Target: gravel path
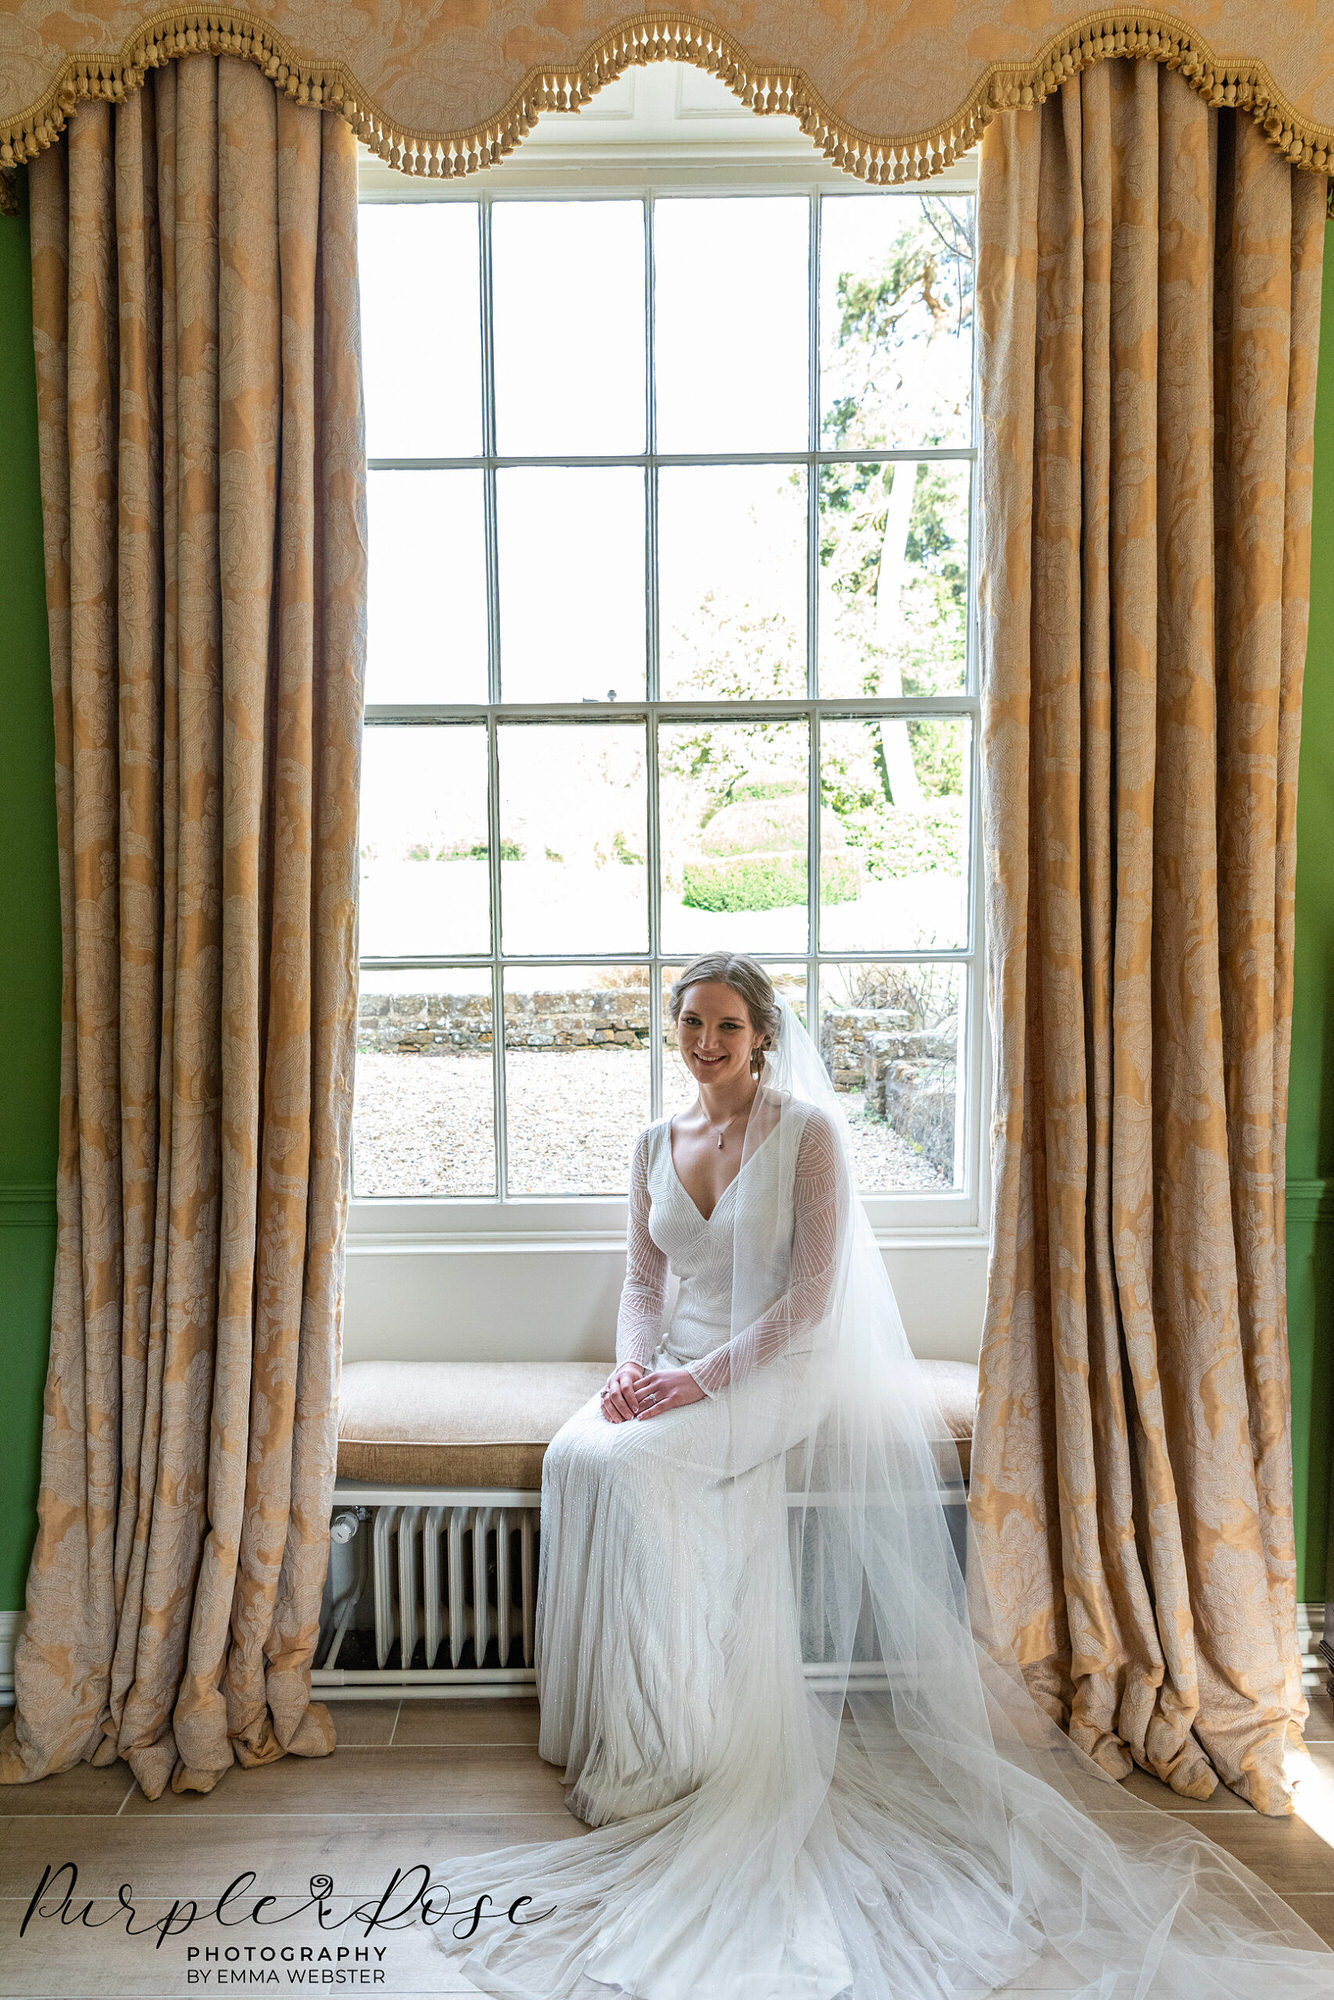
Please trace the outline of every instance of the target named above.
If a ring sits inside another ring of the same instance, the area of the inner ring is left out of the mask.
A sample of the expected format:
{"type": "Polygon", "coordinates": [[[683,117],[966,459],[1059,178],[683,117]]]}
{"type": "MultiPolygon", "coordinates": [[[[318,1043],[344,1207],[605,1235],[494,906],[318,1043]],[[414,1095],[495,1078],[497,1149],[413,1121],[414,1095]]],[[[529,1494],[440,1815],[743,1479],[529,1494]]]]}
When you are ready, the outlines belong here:
{"type": "MultiPolygon", "coordinates": [[[[492,1067],[488,1052],[422,1057],[362,1053],[357,1058],[354,1134],[354,1183],[357,1196],[494,1195],[492,1067]]],[[[514,1050],[508,1056],[510,1194],[624,1193],[631,1146],[650,1114],[648,1051],[590,1050],[559,1052],[514,1050]]],[[[942,1187],[941,1177],[889,1127],[860,1113],[861,1099],[848,1094],[842,1100],[850,1122],[855,1174],[865,1189],[919,1190],[942,1187]]],[[[675,1109],[694,1094],[669,1058],[664,1108],[675,1109]]]]}

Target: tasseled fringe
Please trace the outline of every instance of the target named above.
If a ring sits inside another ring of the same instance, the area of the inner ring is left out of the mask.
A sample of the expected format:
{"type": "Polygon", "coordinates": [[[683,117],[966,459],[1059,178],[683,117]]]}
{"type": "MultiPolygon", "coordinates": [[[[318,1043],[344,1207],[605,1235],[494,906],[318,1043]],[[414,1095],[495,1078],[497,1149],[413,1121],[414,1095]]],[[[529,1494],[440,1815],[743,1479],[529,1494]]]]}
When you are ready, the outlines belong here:
{"type": "Polygon", "coordinates": [[[754,112],[793,115],[824,156],[858,180],[884,185],[927,180],[968,151],[997,111],[1033,107],[1090,64],[1114,56],[1156,60],[1178,71],[1209,104],[1248,111],[1291,164],[1318,173],[1334,173],[1334,131],[1298,116],[1259,61],[1226,66],[1215,59],[1203,39],[1178,19],[1153,11],[1112,9],[1087,16],[1053,38],[1029,64],[991,64],[964,105],[936,130],[901,138],[878,137],[841,122],[798,71],[757,66],[733,37],[710,25],[676,12],[637,15],[599,39],[576,68],[533,72],[493,120],[468,132],[432,135],[398,129],[367,101],[361,86],[341,63],[305,62],[265,22],[247,13],[177,10],[160,15],[132,39],[120,59],[72,59],[38,104],[0,130],[0,167],[29,161],[54,142],[81,101],[118,100],[142,85],[149,70],[183,55],[203,51],[238,55],[255,62],[276,86],[297,102],[337,110],[369,148],[391,166],[413,176],[453,179],[495,163],[514,150],[544,110],[574,111],[629,67],[669,58],[688,62],[717,76],[754,112]]]}

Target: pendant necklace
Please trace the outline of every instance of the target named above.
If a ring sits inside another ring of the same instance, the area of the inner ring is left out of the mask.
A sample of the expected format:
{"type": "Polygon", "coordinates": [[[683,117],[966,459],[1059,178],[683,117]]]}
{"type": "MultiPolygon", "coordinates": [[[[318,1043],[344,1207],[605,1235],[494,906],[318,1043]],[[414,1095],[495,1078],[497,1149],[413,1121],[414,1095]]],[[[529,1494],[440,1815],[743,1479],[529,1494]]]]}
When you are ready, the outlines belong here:
{"type": "MultiPolygon", "coordinates": [[[[731,1115],[718,1130],[717,1147],[718,1150],[723,1150],[724,1144],[724,1136],[731,1123],[742,1113],[736,1112],[731,1115]]],[[[706,1129],[714,1130],[711,1123],[706,1129]]],[[[747,1111],[751,1108],[748,1105],[747,1111]]]]}

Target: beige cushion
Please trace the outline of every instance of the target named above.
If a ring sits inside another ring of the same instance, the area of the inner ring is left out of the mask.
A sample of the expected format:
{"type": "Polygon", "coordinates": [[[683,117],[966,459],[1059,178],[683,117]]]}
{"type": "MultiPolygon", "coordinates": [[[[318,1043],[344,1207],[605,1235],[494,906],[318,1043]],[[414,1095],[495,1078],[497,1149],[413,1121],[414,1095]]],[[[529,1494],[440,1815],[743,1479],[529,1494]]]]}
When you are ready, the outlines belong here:
{"type": "Polygon", "coordinates": [[[339,1403],[338,1473],[341,1477],[385,1483],[538,1490],[546,1445],[567,1420],[605,1384],[611,1365],[604,1362],[461,1362],[379,1361],[350,1363],[343,1367],[339,1403]]]}
{"type": "MultiPolygon", "coordinates": [[[[348,1363],[343,1367],[339,1405],[338,1473],[340,1477],[393,1485],[540,1489],[544,1448],[569,1417],[601,1389],[613,1364],[606,1362],[456,1362],[378,1361],[348,1363]]],[[[936,1400],[946,1435],[955,1442],[966,1478],[977,1388],[977,1368],[969,1363],[930,1361],[919,1363],[936,1400]]]]}
{"type": "Polygon", "coordinates": [[[921,1360],[918,1364],[924,1378],[924,1388],[934,1401],[944,1436],[953,1441],[957,1448],[963,1479],[968,1479],[978,1392],[978,1364],[944,1360],[921,1360]]]}

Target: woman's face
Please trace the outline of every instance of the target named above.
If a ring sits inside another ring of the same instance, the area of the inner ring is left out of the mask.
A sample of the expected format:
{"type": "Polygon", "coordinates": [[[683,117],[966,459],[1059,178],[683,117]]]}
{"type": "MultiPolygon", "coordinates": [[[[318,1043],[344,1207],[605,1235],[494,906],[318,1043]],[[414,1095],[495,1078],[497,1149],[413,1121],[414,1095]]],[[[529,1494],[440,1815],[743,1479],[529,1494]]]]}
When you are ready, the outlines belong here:
{"type": "Polygon", "coordinates": [[[752,1051],[763,1044],[764,1034],[753,1026],[745,1001],[732,987],[720,982],[699,982],[686,990],[677,1020],[678,1047],[692,1077],[712,1085],[732,1083],[749,1076],[752,1051]]]}

